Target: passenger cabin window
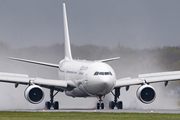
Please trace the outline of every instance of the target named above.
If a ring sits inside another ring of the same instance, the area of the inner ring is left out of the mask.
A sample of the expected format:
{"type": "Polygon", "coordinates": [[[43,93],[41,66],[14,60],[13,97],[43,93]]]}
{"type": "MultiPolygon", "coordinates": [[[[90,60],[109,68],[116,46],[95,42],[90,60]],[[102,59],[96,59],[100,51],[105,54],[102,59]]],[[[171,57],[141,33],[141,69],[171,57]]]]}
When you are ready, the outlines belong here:
{"type": "Polygon", "coordinates": [[[110,72],[95,72],[94,75],[112,75],[112,73],[110,72]]]}

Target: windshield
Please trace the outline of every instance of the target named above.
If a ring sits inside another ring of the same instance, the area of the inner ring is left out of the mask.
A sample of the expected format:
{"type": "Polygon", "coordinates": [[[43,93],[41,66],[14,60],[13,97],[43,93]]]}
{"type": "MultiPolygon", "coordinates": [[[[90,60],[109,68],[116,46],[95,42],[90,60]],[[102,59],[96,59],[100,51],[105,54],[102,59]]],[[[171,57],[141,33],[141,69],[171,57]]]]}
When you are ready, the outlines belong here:
{"type": "Polygon", "coordinates": [[[110,72],[95,72],[94,75],[112,75],[112,73],[110,72]]]}

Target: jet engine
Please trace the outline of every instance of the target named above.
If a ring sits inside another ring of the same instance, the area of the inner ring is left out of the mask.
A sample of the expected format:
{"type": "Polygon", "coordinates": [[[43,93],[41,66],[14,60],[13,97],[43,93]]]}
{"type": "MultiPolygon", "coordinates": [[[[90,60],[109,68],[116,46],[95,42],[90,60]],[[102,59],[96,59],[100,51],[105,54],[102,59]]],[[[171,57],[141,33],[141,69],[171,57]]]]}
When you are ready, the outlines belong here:
{"type": "Polygon", "coordinates": [[[41,87],[36,85],[32,85],[28,87],[27,87],[24,93],[24,95],[27,101],[28,101],[34,104],[38,104],[38,103],[42,102],[42,101],[44,98],[44,93],[41,87]]]}
{"type": "Polygon", "coordinates": [[[155,90],[152,86],[148,85],[143,85],[139,87],[137,91],[137,98],[142,102],[146,104],[152,103],[155,99],[156,95],[155,90]]]}

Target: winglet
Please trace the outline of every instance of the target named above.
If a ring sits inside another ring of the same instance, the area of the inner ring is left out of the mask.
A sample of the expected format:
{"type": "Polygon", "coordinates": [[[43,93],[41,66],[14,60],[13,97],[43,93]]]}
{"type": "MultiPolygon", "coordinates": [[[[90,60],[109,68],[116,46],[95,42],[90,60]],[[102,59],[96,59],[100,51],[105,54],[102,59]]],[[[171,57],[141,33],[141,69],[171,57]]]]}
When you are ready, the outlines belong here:
{"type": "Polygon", "coordinates": [[[63,4],[63,10],[64,24],[64,32],[65,44],[64,42],[65,46],[65,59],[67,59],[72,60],[71,49],[69,35],[68,25],[66,11],[66,7],[64,2],[63,4]]]}

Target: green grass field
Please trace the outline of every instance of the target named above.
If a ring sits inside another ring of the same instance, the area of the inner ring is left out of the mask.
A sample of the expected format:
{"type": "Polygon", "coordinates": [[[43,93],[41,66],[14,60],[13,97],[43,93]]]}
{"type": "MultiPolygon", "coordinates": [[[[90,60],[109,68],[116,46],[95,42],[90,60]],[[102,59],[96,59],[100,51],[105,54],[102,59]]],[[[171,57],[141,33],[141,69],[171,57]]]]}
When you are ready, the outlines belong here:
{"type": "Polygon", "coordinates": [[[85,120],[83,119],[92,120],[180,120],[180,114],[155,114],[151,113],[147,114],[135,113],[74,113],[52,112],[0,112],[0,120],[85,120]]]}

